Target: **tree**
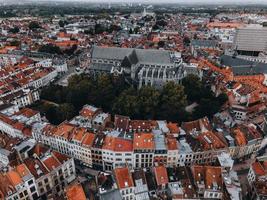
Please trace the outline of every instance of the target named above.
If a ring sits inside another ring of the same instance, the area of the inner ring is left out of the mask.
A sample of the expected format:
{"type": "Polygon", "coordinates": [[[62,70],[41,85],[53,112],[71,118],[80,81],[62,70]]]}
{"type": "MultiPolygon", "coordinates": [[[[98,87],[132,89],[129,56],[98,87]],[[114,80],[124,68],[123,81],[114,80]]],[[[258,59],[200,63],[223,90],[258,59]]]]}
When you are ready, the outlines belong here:
{"type": "Polygon", "coordinates": [[[121,30],[123,29],[119,26],[115,24],[112,24],[109,29],[108,32],[111,33],[114,31],[116,31],[116,32],[121,30]]]}
{"type": "Polygon", "coordinates": [[[156,25],[161,27],[165,27],[167,24],[167,22],[163,20],[158,20],[157,22],[156,20],[156,25]]]}
{"type": "Polygon", "coordinates": [[[185,36],[183,40],[184,45],[189,46],[191,42],[189,37],[187,36],[185,36]]]}
{"type": "Polygon", "coordinates": [[[134,33],[137,34],[139,33],[140,29],[139,27],[135,27],[134,29],[134,33]]]}
{"type": "Polygon", "coordinates": [[[10,42],[10,45],[13,46],[20,46],[21,42],[20,44],[20,41],[16,40],[14,40],[10,42]]]}
{"type": "Polygon", "coordinates": [[[132,118],[136,118],[139,112],[138,98],[137,97],[136,91],[134,88],[130,88],[122,92],[122,94],[117,97],[113,105],[112,111],[115,113],[123,115],[129,116],[132,118]]]}
{"type": "Polygon", "coordinates": [[[151,86],[143,86],[138,92],[138,100],[139,110],[139,114],[142,119],[153,119],[156,115],[156,110],[159,102],[160,92],[153,87],[151,86]]]}
{"type": "Polygon", "coordinates": [[[100,34],[106,31],[108,31],[100,24],[96,24],[95,27],[95,34],[100,34]]]}
{"type": "Polygon", "coordinates": [[[57,124],[60,123],[57,117],[58,116],[57,111],[57,107],[55,105],[49,104],[45,103],[47,104],[44,104],[43,109],[43,111],[48,121],[53,124],[57,124]]]}
{"type": "Polygon", "coordinates": [[[168,83],[164,85],[160,98],[158,115],[160,119],[165,119],[169,121],[179,121],[181,120],[183,116],[182,116],[185,111],[185,107],[187,104],[186,95],[184,94],[184,90],[183,86],[180,85],[173,82],[168,82],[168,83]]]}
{"type": "Polygon", "coordinates": [[[53,54],[62,54],[62,53],[61,49],[57,46],[52,44],[47,44],[45,45],[44,45],[39,48],[39,52],[41,52],[53,54]]]}
{"type": "Polygon", "coordinates": [[[79,47],[75,44],[73,45],[72,46],[72,47],[68,49],[65,50],[64,53],[70,56],[71,54],[72,56],[77,49],[79,47]]]}
{"type": "Polygon", "coordinates": [[[35,30],[39,28],[41,28],[38,22],[36,21],[31,21],[29,24],[29,29],[31,30],[35,30]]]}
{"type": "Polygon", "coordinates": [[[182,84],[184,87],[185,93],[187,96],[187,98],[191,103],[196,102],[197,102],[201,99],[202,95],[202,89],[204,90],[202,83],[199,77],[195,75],[191,74],[190,73],[187,77],[183,78],[182,83],[182,84]]]}
{"type": "Polygon", "coordinates": [[[68,120],[72,119],[75,115],[76,114],[74,106],[72,104],[64,103],[65,104],[61,104],[58,108],[60,116],[57,117],[61,117],[61,120],[60,121],[68,120]]]}
{"type": "Polygon", "coordinates": [[[14,34],[19,32],[21,30],[16,26],[12,28],[9,30],[9,32],[14,34]]]}
{"type": "Polygon", "coordinates": [[[103,107],[101,108],[106,109],[108,110],[112,108],[112,103],[116,96],[115,95],[114,87],[113,86],[111,76],[104,74],[102,75],[100,75],[97,80],[97,89],[98,91],[96,95],[96,101],[97,105],[103,107]]]}
{"type": "Polygon", "coordinates": [[[92,29],[86,29],[88,30],[84,30],[84,34],[91,35],[95,34],[94,33],[94,30],[92,29]]]}
{"type": "Polygon", "coordinates": [[[221,105],[225,104],[228,100],[228,97],[226,93],[223,93],[219,94],[219,96],[217,98],[218,101],[220,105],[221,105]]]}
{"type": "Polygon", "coordinates": [[[61,20],[58,22],[59,26],[63,28],[65,26],[65,22],[62,20],[61,20]]]}
{"type": "Polygon", "coordinates": [[[165,46],[165,42],[163,41],[159,41],[158,43],[158,47],[161,48],[163,48],[165,46]]]}

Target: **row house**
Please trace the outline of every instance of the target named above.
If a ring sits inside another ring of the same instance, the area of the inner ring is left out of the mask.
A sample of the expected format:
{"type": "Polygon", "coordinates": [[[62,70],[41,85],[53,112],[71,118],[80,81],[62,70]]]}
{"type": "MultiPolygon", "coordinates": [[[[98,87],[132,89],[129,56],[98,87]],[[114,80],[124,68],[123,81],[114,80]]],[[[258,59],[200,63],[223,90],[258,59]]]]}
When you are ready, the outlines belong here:
{"type": "Polygon", "coordinates": [[[265,199],[267,198],[267,194],[266,189],[267,185],[266,181],[267,167],[266,157],[264,156],[256,158],[256,159],[251,165],[248,173],[247,178],[249,185],[249,190],[247,198],[249,198],[257,200],[265,199]]]}
{"type": "Polygon", "coordinates": [[[165,165],[169,167],[174,166],[188,166],[194,164],[216,163],[217,157],[224,152],[229,153],[233,159],[242,159],[249,156],[260,148],[262,138],[262,134],[253,124],[235,126],[231,129],[225,130],[214,126],[206,117],[194,121],[182,123],[180,128],[175,124],[171,124],[164,121],[140,120],[130,120],[128,117],[116,115],[114,123],[114,129],[110,128],[103,124],[95,123],[96,119],[103,114],[102,110],[86,104],[78,115],[88,119],[87,123],[92,126],[85,125],[85,123],[79,124],[72,122],[65,122],[55,127],[49,124],[43,123],[37,123],[33,125],[32,132],[34,138],[39,141],[62,153],[73,157],[77,160],[86,165],[98,169],[104,169],[110,171],[115,168],[127,166],[131,169],[165,165]],[[89,131],[90,127],[92,131],[89,131]]]}
{"type": "Polygon", "coordinates": [[[17,199],[26,200],[28,199],[33,200],[38,199],[39,195],[37,188],[36,180],[35,178],[25,164],[20,164],[12,169],[6,173],[0,173],[0,182],[5,184],[0,184],[0,199],[13,200],[17,199]]]}
{"type": "Polygon", "coordinates": [[[167,154],[167,166],[169,167],[176,166],[178,163],[179,154],[179,150],[177,149],[179,149],[177,139],[172,136],[167,136],[166,138],[167,154]]]}
{"type": "Polygon", "coordinates": [[[91,150],[92,156],[92,158],[93,168],[98,169],[103,169],[103,162],[102,147],[103,147],[106,135],[100,132],[95,135],[95,138],[93,142],[91,150]]]}
{"type": "Polygon", "coordinates": [[[111,117],[110,114],[106,113],[103,112],[102,109],[89,105],[84,105],[78,116],[74,117],[70,122],[72,124],[83,127],[93,129],[99,130],[100,129],[104,129],[109,122],[111,121],[111,117]]]}
{"type": "Polygon", "coordinates": [[[133,173],[132,171],[132,177],[134,184],[134,191],[135,199],[140,200],[147,200],[151,199],[149,197],[148,188],[145,176],[145,171],[144,173],[143,169],[137,169],[136,171],[135,169],[133,173]]]}
{"type": "Polygon", "coordinates": [[[103,173],[98,175],[98,182],[102,188],[105,182],[110,182],[104,187],[106,188],[99,191],[100,194],[109,194],[110,198],[123,199],[134,199],[138,200],[155,199],[173,199],[177,200],[186,199],[229,199],[234,200],[242,198],[241,193],[241,189],[236,172],[230,169],[227,169],[218,163],[211,165],[198,165],[174,167],[157,166],[148,168],[137,169],[131,170],[126,167],[115,168],[111,174],[105,174],[103,173]],[[121,195],[119,195],[114,191],[119,191],[121,195]]]}
{"type": "Polygon", "coordinates": [[[109,171],[116,168],[125,166],[126,165],[130,168],[132,168],[134,159],[133,156],[133,145],[132,140],[117,137],[107,136],[106,135],[102,148],[103,169],[109,171]]]}
{"type": "Polygon", "coordinates": [[[258,158],[251,164],[247,177],[248,181],[250,185],[253,185],[256,181],[261,180],[266,180],[267,170],[267,163],[266,158],[258,158]]]}
{"type": "Polygon", "coordinates": [[[37,101],[40,100],[39,91],[33,88],[28,88],[26,89],[21,89],[17,91],[4,96],[0,97],[0,103],[2,104],[6,104],[11,103],[16,105],[20,108],[22,108],[32,104],[37,101]]]}
{"type": "Polygon", "coordinates": [[[29,108],[23,108],[18,111],[14,113],[13,114],[11,118],[15,120],[17,120],[23,122],[27,124],[33,124],[35,122],[41,122],[41,117],[40,112],[33,110],[29,108]]]}
{"type": "Polygon", "coordinates": [[[134,185],[132,177],[130,172],[128,168],[117,168],[115,169],[114,170],[114,174],[118,187],[119,190],[122,196],[122,199],[125,200],[133,200],[135,199],[134,194],[134,185]]]}
{"type": "Polygon", "coordinates": [[[47,147],[37,144],[31,151],[31,156],[23,161],[35,178],[36,183],[38,192],[40,196],[44,196],[52,194],[53,195],[60,196],[64,191],[64,187],[74,180],[76,177],[76,173],[75,168],[74,159],[58,152],[49,150],[47,147]]]}
{"type": "MultiPolygon", "coordinates": [[[[122,200],[122,192],[124,189],[127,190],[125,184],[124,185],[120,185],[121,191],[121,193],[119,189],[117,183],[119,180],[116,181],[115,177],[112,174],[108,173],[101,172],[96,176],[97,188],[98,193],[97,196],[98,196],[100,200],[107,200],[111,199],[122,200]]],[[[123,171],[122,173],[124,173],[123,171]]]]}
{"type": "Polygon", "coordinates": [[[196,185],[198,189],[198,195],[201,197],[213,199],[222,199],[223,195],[222,186],[223,188],[222,171],[221,167],[201,166],[193,166],[192,169],[193,174],[196,185]]]}
{"type": "Polygon", "coordinates": [[[155,149],[153,158],[154,164],[155,165],[167,165],[167,160],[168,154],[165,140],[165,136],[163,135],[162,131],[158,130],[153,130],[154,139],[155,143],[155,149]]]}
{"type": "Polygon", "coordinates": [[[164,195],[165,192],[166,194],[168,187],[168,183],[169,181],[166,167],[162,166],[157,166],[153,168],[153,171],[155,178],[157,186],[157,195],[159,196],[164,195]]]}
{"type": "Polygon", "coordinates": [[[16,138],[16,137],[20,138],[24,138],[27,136],[24,134],[26,130],[27,132],[27,127],[24,126],[24,124],[18,121],[13,120],[3,114],[0,114],[0,131],[1,131],[12,137],[16,138]]]}
{"type": "Polygon", "coordinates": [[[31,139],[26,138],[28,139],[23,140],[22,138],[15,138],[3,133],[1,134],[0,135],[0,170],[7,170],[9,166],[13,166],[18,164],[20,160],[24,160],[23,159],[28,157],[28,150],[29,150],[35,145],[35,141],[31,139]]]}
{"type": "Polygon", "coordinates": [[[249,157],[260,149],[262,140],[262,136],[261,134],[255,125],[251,124],[247,125],[240,125],[232,129],[232,134],[235,139],[236,146],[232,147],[230,147],[230,152],[231,156],[235,159],[243,159],[247,157],[249,157]]]}
{"type": "Polygon", "coordinates": [[[93,143],[95,136],[93,133],[89,132],[84,128],[78,128],[73,125],[66,123],[61,124],[57,127],[54,127],[48,124],[43,124],[35,124],[33,136],[36,140],[41,142],[62,153],[73,157],[73,158],[78,160],[82,163],[88,166],[92,167],[92,158],[91,147],[93,143]]]}
{"type": "Polygon", "coordinates": [[[6,134],[2,133],[0,135],[0,165],[6,167],[4,166],[8,166],[11,162],[15,161],[17,157],[16,152],[14,148],[14,147],[22,142],[22,139],[20,138],[14,138],[6,134]]]}
{"type": "Polygon", "coordinates": [[[142,168],[149,167],[153,166],[153,159],[155,148],[155,144],[154,137],[153,133],[134,133],[133,143],[134,161],[134,167],[137,168],[142,168]]]}
{"type": "Polygon", "coordinates": [[[64,73],[68,71],[68,69],[67,62],[65,60],[61,59],[45,59],[47,60],[42,60],[39,62],[35,64],[38,67],[49,68],[53,67],[58,73],[64,73]]]}
{"type": "Polygon", "coordinates": [[[92,167],[92,161],[91,148],[94,138],[95,137],[93,133],[88,132],[85,128],[75,128],[73,131],[72,139],[69,141],[72,143],[73,157],[78,160],[82,163],[90,167],[92,167]]]}

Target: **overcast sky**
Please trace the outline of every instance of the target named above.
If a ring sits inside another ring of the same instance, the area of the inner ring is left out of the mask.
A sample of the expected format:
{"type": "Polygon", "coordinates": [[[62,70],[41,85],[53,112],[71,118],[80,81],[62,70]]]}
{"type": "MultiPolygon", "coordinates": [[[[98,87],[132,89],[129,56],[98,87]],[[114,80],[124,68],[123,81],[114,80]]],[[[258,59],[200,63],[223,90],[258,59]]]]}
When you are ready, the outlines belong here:
{"type": "MultiPolygon", "coordinates": [[[[224,3],[231,4],[235,4],[240,3],[245,4],[262,3],[267,4],[267,0],[18,0],[20,3],[24,1],[28,2],[31,1],[37,2],[42,1],[49,1],[54,2],[59,1],[63,1],[76,2],[74,1],[80,2],[78,1],[85,2],[100,2],[98,3],[105,2],[122,2],[126,3],[131,2],[135,2],[154,3],[198,3],[202,4],[211,3],[219,3],[223,4],[224,3]]],[[[8,2],[11,0],[0,0],[0,2],[8,2]]]]}
{"type": "MultiPolygon", "coordinates": [[[[126,2],[124,3],[131,2],[138,2],[153,3],[151,2],[158,3],[164,3],[168,2],[177,3],[213,3],[217,2],[218,3],[267,3],[267,0],[60,0],[63,1],[75,1],[96,2],[126,2]]],[[[53,0],[48,0],[51,1],[55,1],[53,0]]],[[[39,0],[34,0],[37,1],[39,0]]]]}

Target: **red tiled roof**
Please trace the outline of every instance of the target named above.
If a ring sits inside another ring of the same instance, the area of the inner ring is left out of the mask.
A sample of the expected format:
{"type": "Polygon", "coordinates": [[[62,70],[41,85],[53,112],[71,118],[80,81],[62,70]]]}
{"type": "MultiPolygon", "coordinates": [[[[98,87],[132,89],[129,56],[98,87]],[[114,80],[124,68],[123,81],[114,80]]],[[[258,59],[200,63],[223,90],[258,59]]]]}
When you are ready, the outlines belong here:
{"type": "Polygon", "coordinates": [[[168,177],[167,171],[165,167],[163,166],[156,166],[158,167],[154,167],[154,171],[156,179],[157,185],[161,185],[166,184],[169,182],[168,177]]]}
{"type": "Polygon", "coordinates": [[[119,189],[123,189],[125,188],[132,187],[134,186],[133,181],[128,168],[116,168],[114,171],[114,172],[117,182],[119,189]]]}
{"type": "Polygon", "coordinates": [[[152,133],[135,133],[134,135],[133,144],[133,148],[136,149],[154,149],[155,147],[154,137],[152,133]]]}
{"type": "Polygon", "coordinates": [[[133,151],[133,141],[131,140],[115,137],[107,136],[104,141],[102,148],[103,149],[119,152],[129,152],[133,151]]]}
{"type": "Polygon", "coordinates": [[[42,161],[45,165],[51,172],[53,170],[62,164],[58,162],[60,161],[58,161],[52,156],[48,156],[50,157],[46,158],[43,160],[42,161]]]}
{"type": "Polygon", "coordinates": [[[86,198],[83,188],[80,184],[73,184],[75,185],[68,186],[66,189],[66,194],[67,200],[86,200],[86,198]]]}

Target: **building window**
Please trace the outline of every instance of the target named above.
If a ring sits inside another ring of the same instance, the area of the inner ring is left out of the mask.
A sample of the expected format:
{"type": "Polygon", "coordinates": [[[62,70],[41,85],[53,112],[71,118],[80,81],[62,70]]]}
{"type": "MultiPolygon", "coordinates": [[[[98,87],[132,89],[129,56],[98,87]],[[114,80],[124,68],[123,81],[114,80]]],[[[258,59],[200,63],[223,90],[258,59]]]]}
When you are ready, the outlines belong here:
{"type": "Polygon", "coordinates": [[[43,182],[48,183],[48,179],[47,178],[43,180],[45,181],[43,182]]]}
{"type": "Polygon", "coordinates": [[[36,190],[36,188],[34,186],[30,188],[31,193],[35,192],[36,190]]]}
{"type": "Polygon", "coordinates": [[[28,185],[29,185],[33,184],[33,180],[29,180],[31,181],[28,181],[28,185]]]}

